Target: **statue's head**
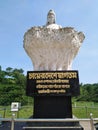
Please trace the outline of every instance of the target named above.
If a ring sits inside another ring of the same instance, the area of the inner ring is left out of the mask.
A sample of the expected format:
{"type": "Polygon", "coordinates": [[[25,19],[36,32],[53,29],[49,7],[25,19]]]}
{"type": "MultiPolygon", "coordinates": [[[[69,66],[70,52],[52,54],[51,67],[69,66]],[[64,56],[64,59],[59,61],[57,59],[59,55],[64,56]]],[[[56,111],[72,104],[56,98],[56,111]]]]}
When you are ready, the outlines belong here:
{"type": "Polygon", "coordinates": [[[55,24],[55,12],[52,10],[50,10],[47,15],[47,25],[51,24],[55,24]]]}

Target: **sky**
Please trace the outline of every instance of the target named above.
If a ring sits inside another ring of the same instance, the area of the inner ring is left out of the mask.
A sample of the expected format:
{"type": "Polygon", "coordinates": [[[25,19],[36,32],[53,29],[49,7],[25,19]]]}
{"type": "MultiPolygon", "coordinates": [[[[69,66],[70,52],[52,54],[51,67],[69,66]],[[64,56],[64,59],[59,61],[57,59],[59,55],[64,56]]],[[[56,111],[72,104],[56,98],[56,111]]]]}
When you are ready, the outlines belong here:
{"type": "Polygon", "coordinates": [[[78,70],[79,74],[79,81],[84,84],[89,83],[93,84],[94,83],[98,83],[98,0],[0,0],[0,64],[2,68],[2,70],[6,70],[7,67],[16,68],[20,69],[21,68],[23,69],[25,74],[29,71],[33,71],[33,66],[31,60],[25,51],[23,47],[23,43],[24,33],[29,29],[34,26],[42,26],[46,24],[48,10],[52,9],[55,11],[56,15],[56,24],[58,24],[62,26],[63,27],[73,27],[77,31],[81,31],[85,34],[85,39],[78,53],[73,62],[72,69],[74,70],[78,70]]]}

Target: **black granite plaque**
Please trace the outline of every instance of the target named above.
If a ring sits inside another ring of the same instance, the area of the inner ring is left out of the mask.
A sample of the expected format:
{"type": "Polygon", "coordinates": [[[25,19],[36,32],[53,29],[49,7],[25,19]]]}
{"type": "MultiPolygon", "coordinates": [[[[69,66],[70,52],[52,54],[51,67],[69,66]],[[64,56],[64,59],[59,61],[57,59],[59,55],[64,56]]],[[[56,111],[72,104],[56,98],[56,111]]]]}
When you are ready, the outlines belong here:
{"type": "Polygon", "coordinates": [[[29,96],[78,96],[80,94],[79,83],[78,71],[28,71],[27,74],[27,82],[26,95],[29,96]]]}
{"type": "Polygon", "coordinates": [[[27,96],[46,96],[44,95],[49,96],[78,96],[80,93],[79,84],[78,71],[28,71],[27,74],[27,85],[26,92],[27,96]]]}

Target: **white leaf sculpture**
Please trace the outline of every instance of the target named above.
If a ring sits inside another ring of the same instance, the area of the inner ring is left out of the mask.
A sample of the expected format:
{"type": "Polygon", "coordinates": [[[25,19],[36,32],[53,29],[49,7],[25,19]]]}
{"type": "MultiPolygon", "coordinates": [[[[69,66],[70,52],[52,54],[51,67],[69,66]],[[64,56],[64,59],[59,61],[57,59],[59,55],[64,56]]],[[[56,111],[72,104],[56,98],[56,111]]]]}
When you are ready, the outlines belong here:
{"type": "Polygon", "coordinates": [[[83,33],[75,31],[74,28],[70,27],[62,27],[59,25],[55,24],[55,14],[53,10],[50,10],[48,13],[47,20],[47,24],[44,26],[37,27],[33,27],[26,32],[24,36],[24,48],[27,53],[31,59],[34,67],[34,70],[42,71],[43,70],[71,70],[72,62],[75,57],[77,54],[85,37],[83,33]]]}

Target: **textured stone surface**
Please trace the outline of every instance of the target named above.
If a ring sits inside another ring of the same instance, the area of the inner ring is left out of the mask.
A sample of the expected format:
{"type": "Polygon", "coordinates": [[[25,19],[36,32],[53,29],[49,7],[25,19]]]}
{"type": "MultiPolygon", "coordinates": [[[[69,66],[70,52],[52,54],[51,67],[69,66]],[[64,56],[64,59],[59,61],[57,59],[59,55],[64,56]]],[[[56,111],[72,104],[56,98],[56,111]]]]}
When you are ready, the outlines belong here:
{"type": "Polygon", "coordinates": [[[73,29],[75,28],[69,27],[64,27],[64,28],[59,25],[58,25],[54,23],[50,22],[50,24],[45,25],[47,26],[33,27],[26,32],[24,36],[24,48],[31,59],[34,67],[34,70],[70,70],[72,65],[72,62],[75,57],[77,54],[82,43],[84,39],[84,35],[82,32],[78,32],[73,29]]]}

